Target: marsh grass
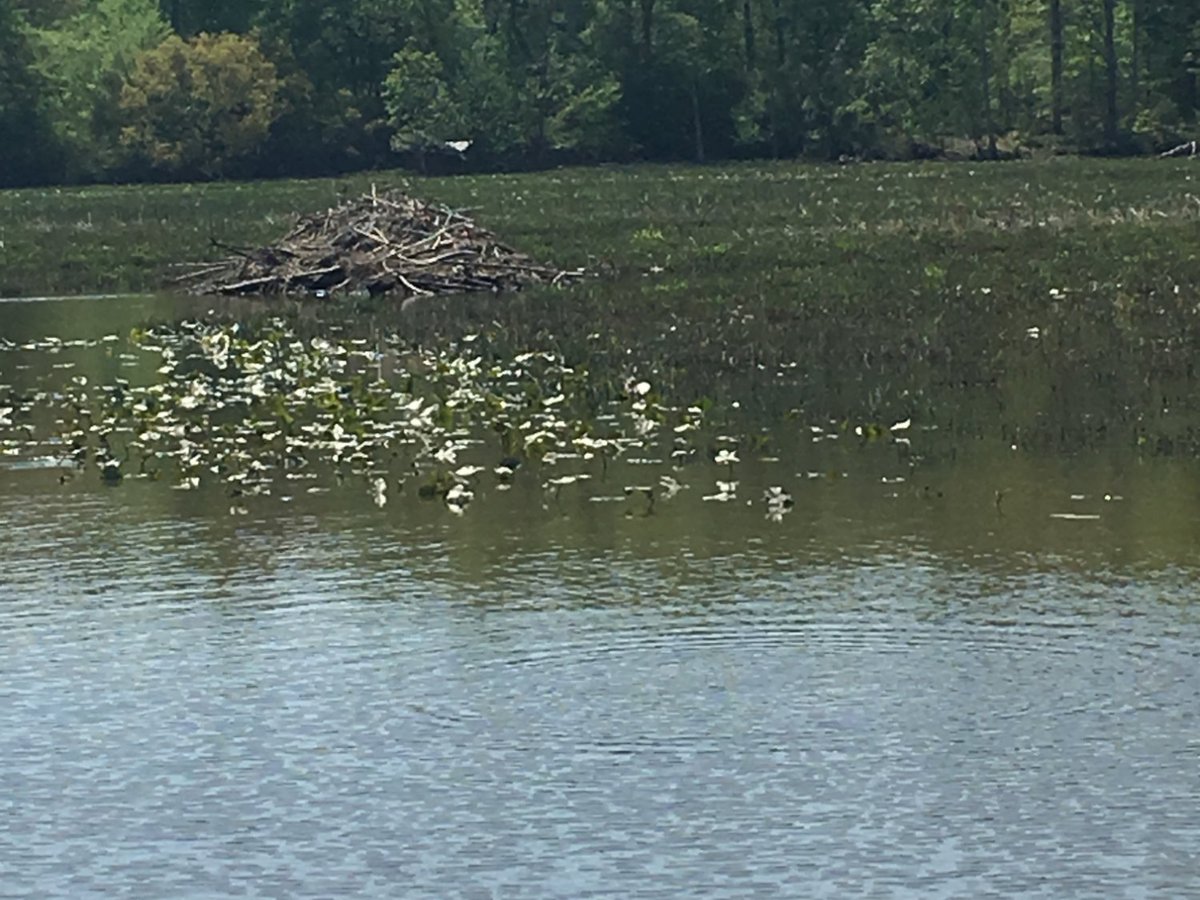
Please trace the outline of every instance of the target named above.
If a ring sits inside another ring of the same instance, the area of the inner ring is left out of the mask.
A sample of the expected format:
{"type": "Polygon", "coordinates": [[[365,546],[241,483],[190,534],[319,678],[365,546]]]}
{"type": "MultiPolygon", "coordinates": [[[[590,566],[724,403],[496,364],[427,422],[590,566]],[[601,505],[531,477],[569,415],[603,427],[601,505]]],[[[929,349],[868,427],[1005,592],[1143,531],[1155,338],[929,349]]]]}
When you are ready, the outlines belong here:
{"type": "Polygon", "coordinates": [[[1032,283],[1061,288],[1121,280],[1135,289],[1196,275],[1195,249],[1200,231],[1200,172],[1190,162],[1061,160],[972,167],[964,164],[819,166],[793,164],[572,169],[545,173],[416,180],[401,173],[374,173],[336,180],[133,186],[0,192],[0,295],[27,295],[154,290],[171,277],[173,264],[219,256],[213,240],[242,246],[275,240],[300,213],[322,209],[377,185],[396,186],[467,211],[526,253],[566,266],[610,265],[623,272],[662,268],[657,285],[684,284],[713,296],[766,294],[773,303],[794,304],[800,292],[853,296],[856,302],[876,303],[901,291],[933,293],[946,286],[1022,288],[1032,283]]]}
{"type": "MultiPolygon", "coordinates": [[[[592,373],[587,389],[611,397],[626,378],[646,378],[681,405],[706,400],[744,431],[815,422],[879,429],[907,417],[960,438],[991,436],[1015,445],[1071,451],[1111,443],[1172,454],[1200,452],[1200,427],[1192,410],[1200,329],[1200,171],[1192,162],[1071,160],[980,166],[961,164],[818,166],[792,164],[577,169],[545,173],[415,180],[390,172],[337,180],[7,192],[0,195],[0,293],[41,294],[151,289],[169,275],[171,263],[220,255],[211,238],[230,244],[262,244],[286,230],[295,215],[378,186],[396,186],[471,213],[516,248],[557,265],[598,269],[604,276],[568,291],[533,291],[512,297],[440,298],[402,316],[394,300],[352,300],[333,304],[257,301],[258,307],[313,319],[316,332],[402,333],[425,346],[444,346],[473,331],[493,335],[513,352],[545,348],[592,373]]],[[[240,321],[250,307],[231,304],[224,315],[240,321]]]]}

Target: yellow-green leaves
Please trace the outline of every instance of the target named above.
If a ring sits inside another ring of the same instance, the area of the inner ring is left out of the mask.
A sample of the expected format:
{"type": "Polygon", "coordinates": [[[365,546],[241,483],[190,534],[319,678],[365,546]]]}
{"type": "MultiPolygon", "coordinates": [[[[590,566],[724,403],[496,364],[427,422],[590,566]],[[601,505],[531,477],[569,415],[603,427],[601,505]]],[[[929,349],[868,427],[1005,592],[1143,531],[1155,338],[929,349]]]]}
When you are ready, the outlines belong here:
{"type": "Polygon", "coordinates": [[[263,144],[282,109],[279,80],[274,64],[264,56],[254,36],[228,34],[201,34],[187,42],[174,35],[138,57],[121,93],[120,106],[126,123],[121,132],[121,143],[129,152],[172,174],[198,174],[209,178],[228,174],[237,162],[253,155],[263,144]]]}

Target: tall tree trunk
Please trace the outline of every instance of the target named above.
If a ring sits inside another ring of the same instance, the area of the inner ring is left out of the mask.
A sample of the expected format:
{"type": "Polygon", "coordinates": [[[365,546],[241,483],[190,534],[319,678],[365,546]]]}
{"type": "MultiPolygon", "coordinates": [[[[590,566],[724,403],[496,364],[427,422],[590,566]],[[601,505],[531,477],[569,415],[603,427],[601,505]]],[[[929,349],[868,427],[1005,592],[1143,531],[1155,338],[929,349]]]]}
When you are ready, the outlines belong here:
{"type": "Polygon", "coordinates": [[[691,96],[694,132],[695,160],[699,164],[705,162],[705,154],[701,113],[701,108],[699,100],[697,83],[694,77],[691,84],[691,96]]]}
{"type": "Polygon", "coordinates": [[[1013,131],[1015,127],[1016,102],[1012,88],[1012,60],[1014,41],[1012,30],[1012,17],[1007,9],[1001,9],[1000,23],[996,29],[998,37],[996,45],[999,51],[999,62],[993,61],[993,78],[995,86],[997,120],[996,125],[998,132],[1005,133],[1013,131]]]}
{"type": "Polygon", "coordinates": [[[1200,74],[1200,54],[1189,50],[1185,55],[1183,61],[1184,70],[1183,87],[1183,110],[1185,121],[1192,123],[1196,121],[1198,108],[1200,108],[1200,90],[1198,90],[1198,74],[1200,74]]]}
{"type": "Polygon", "coordinates": [[[1116,0],[1103,0],[1103,52],[1105,71],[1105,81],[1104,140],[1109,147],[1115,147],[1118,137],[1118,63],[1115,44],[1115,12],[1116,0]]]}
{"type": "Polygon", "coordinates": [[[1061,0],[1049,0],[1049,20],[1051,63],[1051,100],[1052,130],[1055,135],[1063,135],[1063,75],[1064,33],[1061,0]]]}
{"type": "Polygon", "coordinates": [[[1132,107],[1129,111],[1130,118],[1135,124],[1141,108],[1141,81],[1142,33],[1144,13],[1144,0],[1132,0],[1132,22],[1130,78],[1130,90],[1132,107]]]}
{"type": "Polygon", "coordinates": [[[755,33],[752,13],[751,0],[743,0],[742,5],[743,28],[745,59],[747,70],[753,70],[756,61],[755,33]]]}
{"type": "Polygon", "coordinates": [[[996,156],[996,140],[991,97],[992,59],[989,44],[991,29],[990,16],[986,16],[986,7],[990,0],[980,0],[979,38],[981,103],[982,107],[982,124],[987,140],[987,156],[993,160],[996,156]]]}
{"type": "Polygon", "coordinates": [[[642,51],[646,59],[650,58],[653,38],[654,4],[656,0],[640,0],[641,22],[641,35],[642,51]]]}
{"type": "Polygon", "coordinates": [[[773,21],[773,26],[775,34],[776,52],[776,62],[778,66],[783,66],[785,59],[785,22],[780,0],[772,0],[773,10],[774,14],[773,21]]]}

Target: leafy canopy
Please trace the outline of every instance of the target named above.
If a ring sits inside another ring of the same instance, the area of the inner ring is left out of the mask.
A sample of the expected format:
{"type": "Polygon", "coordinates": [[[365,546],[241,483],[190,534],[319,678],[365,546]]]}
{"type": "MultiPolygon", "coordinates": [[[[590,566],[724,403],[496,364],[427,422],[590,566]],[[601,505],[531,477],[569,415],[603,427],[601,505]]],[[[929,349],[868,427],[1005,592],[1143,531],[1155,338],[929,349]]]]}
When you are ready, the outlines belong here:
{"type": "Polygon", "coordinates": [[[159,170],[178,175],[198,175],[211,178],[229,174],[259,150],[282,111],[279,80],[274,64],[264,56],[255,37],[230,34],[201,34],[187,42],[174,35],[155,48],[139,56],[121,95],[120,104],[127,123],[121,133],[121,145],[159,170]]]}

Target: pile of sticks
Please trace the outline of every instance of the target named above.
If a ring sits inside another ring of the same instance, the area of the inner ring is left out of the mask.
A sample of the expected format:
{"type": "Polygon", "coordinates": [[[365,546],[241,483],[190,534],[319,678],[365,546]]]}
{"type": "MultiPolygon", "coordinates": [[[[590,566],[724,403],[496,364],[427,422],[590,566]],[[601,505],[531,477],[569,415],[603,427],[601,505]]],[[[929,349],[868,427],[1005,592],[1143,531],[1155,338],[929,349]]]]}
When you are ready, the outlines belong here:
{"type": "Polygon", "coordinates": [[[233,254],[220,261],[190,265],[191,271],[175,280],[190,292],[200,294],[247,295],[307,294],[322,297],[341,293],[396,294],[405,297],[480,291],[511,291],[535,283],[557,284],[582,278],[583,270],[561,270],[541,265],[500,242],[493,234],[456,211],[427,204],[398,191],[376,192],[374,188],[370,194],[318,214],[303,217],[277,245],[254,249],[222,248],[233,254]]]}

